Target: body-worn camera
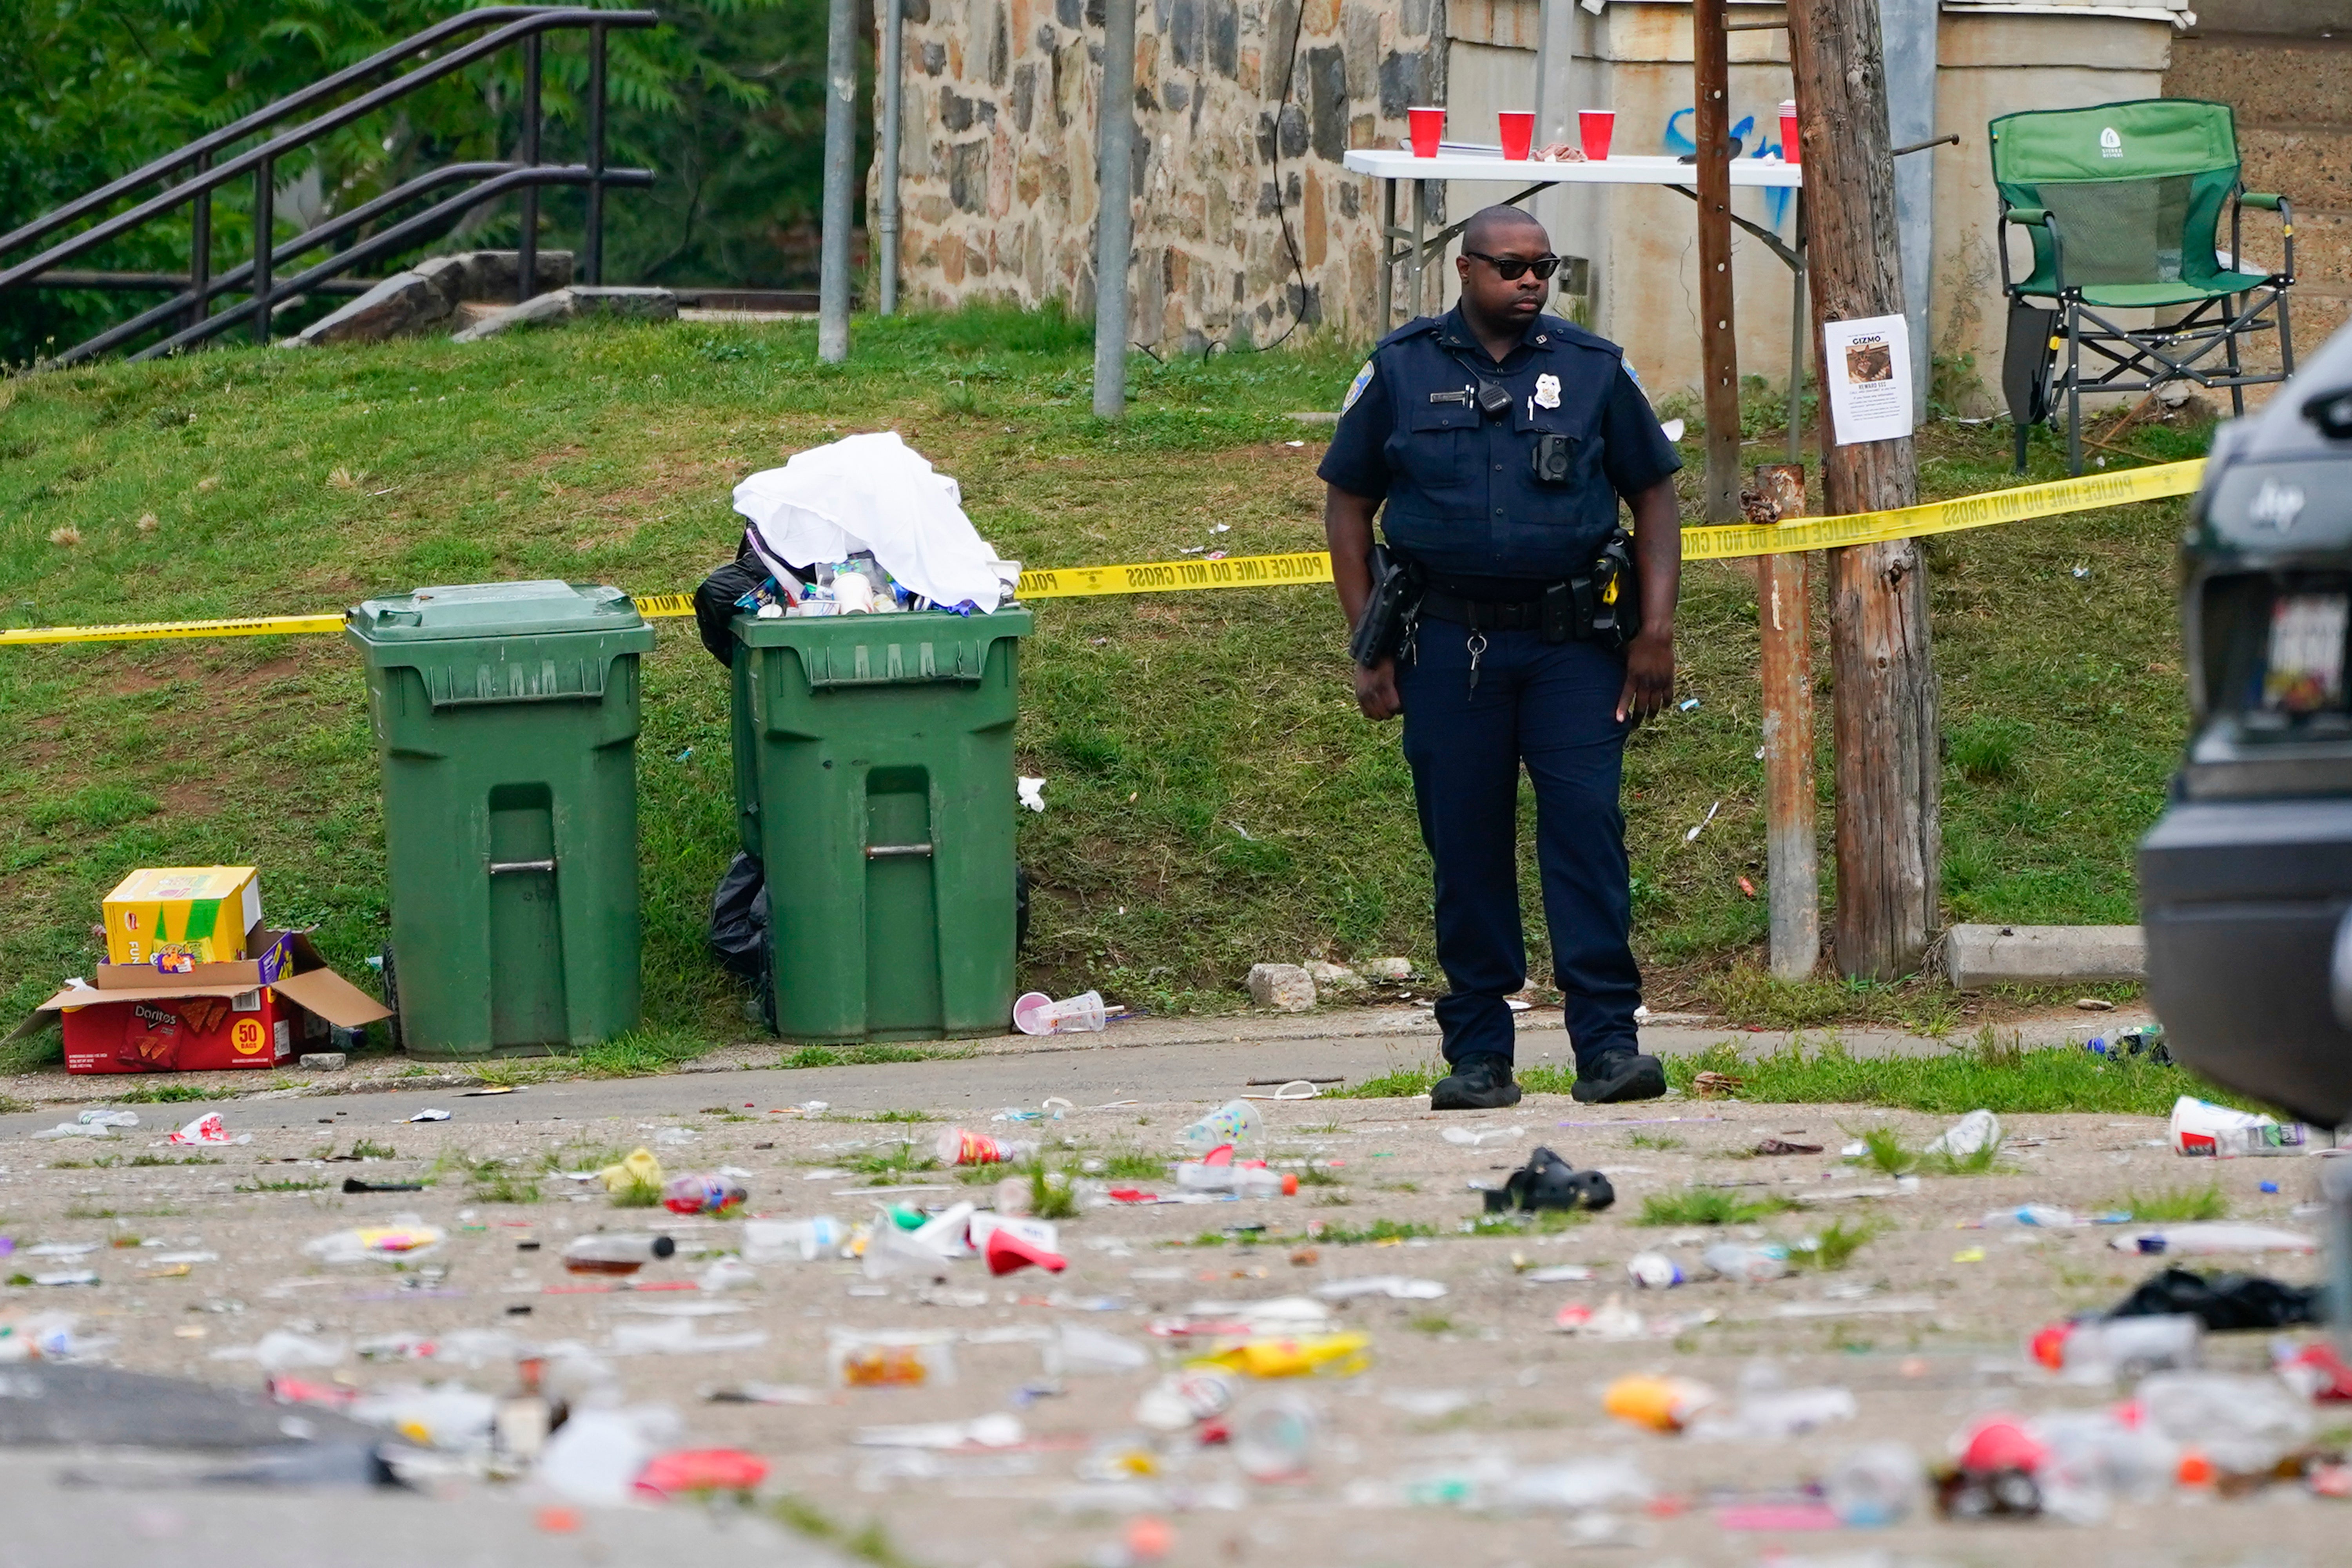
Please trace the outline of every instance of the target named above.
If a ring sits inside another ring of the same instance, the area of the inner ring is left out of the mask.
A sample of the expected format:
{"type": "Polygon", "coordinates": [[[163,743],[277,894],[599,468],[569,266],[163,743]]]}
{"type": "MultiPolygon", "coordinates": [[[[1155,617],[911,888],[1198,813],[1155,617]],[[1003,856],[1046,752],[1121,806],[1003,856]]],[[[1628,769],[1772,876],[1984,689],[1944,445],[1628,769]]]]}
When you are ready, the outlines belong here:
{"type": "Polygon", "coordinates": [[[1534,478],[1538,483],[1550,485],[1566,485],[1573,476],[1576,438],[1572,435],[1543,432],[1536,436],[1531,448],[1531,465],[1534,478]]]}

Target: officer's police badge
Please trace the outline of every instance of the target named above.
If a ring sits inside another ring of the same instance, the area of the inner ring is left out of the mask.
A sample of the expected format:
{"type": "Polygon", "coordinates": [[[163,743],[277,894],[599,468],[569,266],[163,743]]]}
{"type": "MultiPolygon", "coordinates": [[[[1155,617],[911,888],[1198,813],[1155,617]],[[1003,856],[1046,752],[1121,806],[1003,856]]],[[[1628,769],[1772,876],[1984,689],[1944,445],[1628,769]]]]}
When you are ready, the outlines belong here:
{"type": "Polygon", "coordinates": [[[1374,373],[1373,362],[1368,360],[1352,382],[1343,401],[1340,412],[1343,415],[1351,409],[1372,381],[1374,373]]]}
{"type": "Polygon", "coordinates": [[[1547,409],[1557,409],[1560,403],[1560,382],[1558,375],[1544,373],[1538,377],[1533,400],[1536,405],[1547,409]]]}

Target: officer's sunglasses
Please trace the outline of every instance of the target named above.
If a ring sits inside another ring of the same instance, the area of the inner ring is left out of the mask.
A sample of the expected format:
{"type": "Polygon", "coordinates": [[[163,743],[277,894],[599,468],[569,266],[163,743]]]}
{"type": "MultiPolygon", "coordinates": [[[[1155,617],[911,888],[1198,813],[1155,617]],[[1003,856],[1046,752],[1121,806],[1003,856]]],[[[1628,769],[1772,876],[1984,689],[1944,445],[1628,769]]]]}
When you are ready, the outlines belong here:
{"type": "Polygon", "coordinates": [[[1500,256],[1465,250],[1461,254],[1486,262],[1494,267],[1504,280],[1516,281],[1531,269],[1538,280],[1549,280],[1553,277],[1564,258],[1549,254],[1532,259],[1500,256]]]}

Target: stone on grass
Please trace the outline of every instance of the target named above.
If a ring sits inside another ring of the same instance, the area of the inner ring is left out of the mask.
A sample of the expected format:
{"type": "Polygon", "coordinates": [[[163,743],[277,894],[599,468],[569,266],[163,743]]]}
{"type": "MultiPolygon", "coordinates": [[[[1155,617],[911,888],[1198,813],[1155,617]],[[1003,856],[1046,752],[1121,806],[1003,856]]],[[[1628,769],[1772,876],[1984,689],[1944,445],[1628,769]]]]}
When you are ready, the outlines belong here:
{"type": "Polygon", "coordinates": [[[290,345],[308,346],[380,342],[404,333],[415,332],[448,318],[455,302],[421,269],[393,274],[363,294],[283,341],[290,345]]]}
{"type": "Polygon", "coordinates": [[[298,1064],[301,1070],[318,1071],[342,1071],[347,1065],[347,1052],[307,1052],[299,1056],[298,1064]]]}
{"type": "Polygon", "coordinates": [[[1325,961],[1315,961],[1305,967],[1319,995],[1361,991],[1368,983],[1361,975],[1348,967],[1325,961]]]}
{"type": "Polygon", "coordinates": [[[1413,962],[1406,956],[1385,956],[1373,959],[1364,968],[1375,980],[1389,981],[1401,981],[1410,979],[1415,972],[1413,962]]]}
{"type": "Polygon", "coordinates": [[[1255,1003],[1286,1012],[1310,1011],[1317,1004],[1316,984],[1307,969],[1296,965],[1262,963],[1254,965],[1247,977],[1247,987],[1255,1003]]]}

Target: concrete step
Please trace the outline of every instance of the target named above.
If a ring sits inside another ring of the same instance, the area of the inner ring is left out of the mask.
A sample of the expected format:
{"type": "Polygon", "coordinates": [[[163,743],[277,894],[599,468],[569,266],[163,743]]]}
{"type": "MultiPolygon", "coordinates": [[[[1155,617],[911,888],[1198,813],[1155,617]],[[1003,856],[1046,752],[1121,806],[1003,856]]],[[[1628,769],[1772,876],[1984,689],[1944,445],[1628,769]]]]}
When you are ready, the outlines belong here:
{"type": "Polygon", "coordinates": [[[2176,39],[2163,87],[2166,97],[2202,99],[2228,103],[2235,110],[2242,132],[2250,126],[2294,128],[2320,124],[2352,125],[2352,38],[2294,38],[2239,34],[2176,39]]]}

